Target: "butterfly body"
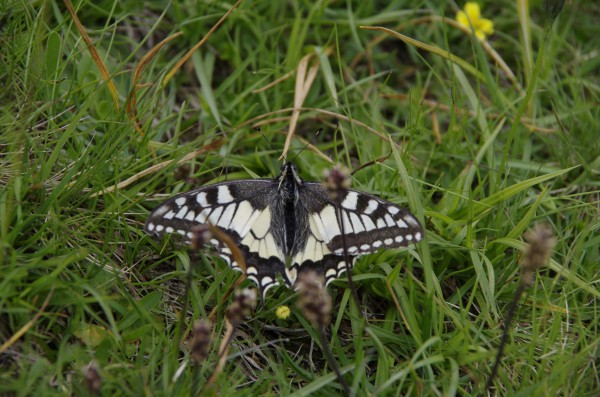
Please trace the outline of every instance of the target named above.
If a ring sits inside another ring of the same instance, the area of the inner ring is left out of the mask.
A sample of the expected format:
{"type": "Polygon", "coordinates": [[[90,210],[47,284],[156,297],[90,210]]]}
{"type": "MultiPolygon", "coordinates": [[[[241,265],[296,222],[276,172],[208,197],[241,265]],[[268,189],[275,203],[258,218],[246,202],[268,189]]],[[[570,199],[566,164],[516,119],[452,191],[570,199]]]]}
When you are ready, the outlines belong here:
{"type": "MultiPolygon", "coordinates": [[[[159,205],[149,216],[144,229],[151,234],[179,233],[189,240],[194,236],[191,231],[194,225],[210,222],[228,234],[239,247],[245,257],[247,277],[257,283],[264,295],[269,288],[281,281],[290,287],[294,286],[298,274],[311,269],[324,276],[328,284],[352,266],[358,256],[376,251],[380,248],[397,248],[422,240],[423,230],[416,218],[406,210],[376,196],[353,190],[343,190],[338,200],[333,200],[324,186],[319,183],[302,181],[294,164],[287,162],[276,179],[258,179],[224,182],[199,188],[176,196],[159,205]],[[351,263],[345,264],[346,256],[351,263]]],[[[214,238],[211,242],[232,269],[240,270],[239,265],[234,260],[228,247],[214,238]]]]}

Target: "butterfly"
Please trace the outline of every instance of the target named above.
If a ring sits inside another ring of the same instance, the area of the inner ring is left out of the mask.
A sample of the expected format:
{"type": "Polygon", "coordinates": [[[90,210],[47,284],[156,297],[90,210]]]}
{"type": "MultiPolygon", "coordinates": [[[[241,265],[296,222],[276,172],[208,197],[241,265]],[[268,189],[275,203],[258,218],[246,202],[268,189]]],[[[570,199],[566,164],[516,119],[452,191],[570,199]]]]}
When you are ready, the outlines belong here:
{"type": "MultiPolygon", "coordinates": [[[[335,201],[322,183],[304,181],[300,177],[297,169],[290,161],[283,165],[280,175],[274,179],[254,179],[229,181],[201,187],[172,197],[153,210],[146,221],[145,228],[147,233],[160,236],[169,233],[181,234],[188,242],[194,237],[193,228],[200,224],[211,223],[231,237],[243,254],[246,264],[246,276],[258,285],[264,298],[267,290],[283,281],[288,287],[293,287],[300,273],[312,270],[323,276],[327,285],[352,267],[358,256],[374,252],[381,248],[396,248],[418,242],[423,239],[423,229],[418,220],[407,210],[374,195],[354,190],[342,190],[335,201]]],[[[223,243],[214,238],[209,241],[232,269],[241,270],[230,249],[223,243]]]]}

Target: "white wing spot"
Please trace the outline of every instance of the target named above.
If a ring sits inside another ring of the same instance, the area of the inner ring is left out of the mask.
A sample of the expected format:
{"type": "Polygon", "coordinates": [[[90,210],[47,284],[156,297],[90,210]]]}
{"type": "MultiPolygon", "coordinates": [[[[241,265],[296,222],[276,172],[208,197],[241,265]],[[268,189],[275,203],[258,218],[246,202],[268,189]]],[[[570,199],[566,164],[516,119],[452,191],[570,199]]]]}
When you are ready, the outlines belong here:
{"type": "Polygon", "coordinates": [[[272,234],[269,233],[265,238],[265,242],[267,254],[265,257],[272,257],[270,256],[280,257],[282,256],[276,244],[272,234]]]}
{"type": "Polygon", "coordinates": [[[385,239],[384,242],[386,245],[389,245],[393,244],[394,240],[390,238],[387,239],[385,239]]]}
{"type": "Polygon", "coordinates": [[[268,207],[261,212],[251,228],[252,231],[257,238],[263,238],[267,233],[270,227],[271,219],[270,209],[268,207]]]}
{"type": "Polygon", "coordinates": [[[192,239],[194,235],[194,233],[192,232],[187,232],[187,237],[190,239],[192,239]]]}
{"type": "Polygon", "coordinates": [[[344,231],[346,234],[353,233],[353,230],[346,211],[342,211],[342,215],[344,231]]]}
{"type": "Polygon", "coordinates": [[[408,241],[412,241],[413,237],[411,234],[409,234],[405,236],[406,240],[408,241]]]}
{"type": "Polygon", "coordinates": [[[326,239],[326,235],[325,228],[320,218],[317,214],[313,214],[309,216],[309,223],[311,231],[314,237],[319,241],[325,241],[326,239]]]}
{"type": "Polygon", "coordinates": [[[330,242],[333,238],[341,234],[338,222],[335,207],[328,205],[319,213],[319,217],[324,228],[322,237],[324,238],[326,242],[330,242]]]}
{"type": "Polygon", "coordinates": [[[372,244],[374,248],[378,248],[383,245],[382,241],[378,240],[374,242],[372,243],[374,244],[372,244]]]}
{"type": "Polygon", "coordinates": [[[166,219],[171,219],[175,216],[175,212],[171,210],[171,211],[168,212],[162,217],[166,219]]]}
{"type": "Polygon", "coordinates": [[[154,229],[154,225],[153,223],[149,223],[147,226],[147,228],[149,231],[153,231],[154,229]]]}
{"type": "Polygon", "coordinates": [[[210,208],[204,208],[197,216],[195,220],[196,222],[205,224],[211,210],[210,208]]]}
{"type": "Polygon", "coordinates": [[[259,244],[259,240],[255,239],[252,235],[253,234],[249,234],[241,241],[242,245],[246,245],[247,246],[249,251],[252,252],[258,252],[259,244]]]}
{"type": "Polygon", "coordinates": [[[383,218],[378,218],[377,221],[377,227],[380,228],[385,228],[387,226],[383,218]]]}
{"type": "Polygon", "coordinates": [[[364,211],[365,214],[371,214],[378,208],[379,204],[376,200],[370,199],[372,200],[369,200],[367,208],[364,211]]]}
{"type": "Polygon", "coordinates": [[[169,226],[170,227],[166,227],[165,231],[168,233],[172,233],[174,232],[174,228],[169,226]]]}
{"type": "Polygon", "coordinates": [[[240,236],[244,236],[242,234],[243,229],[251,218],[253,213],[252,205],[247,201],[243,201],[238,204],[237,210],[231,222],[230,228],[237,232],[240,236]]]}
{"type": "Polygon", "coordinates": [[[422,236],[420,232],[417,232],[415,235],[415,240],[420,241],[422,238],[422,236]]]}
{"type": "Polygon", "coordinates": [[[220,257],[226,261],[228,265],[231,265],[231,259],[226,255],[219,255],[220,257]]]}
{"type": "Polygon", "coordinates": [[[185,219],[190,221],[194,220],[195,216],[195,212],[192,210],[191,210],[186,214],[185,219]]]}
{"type": "Polygon", "coordinates": [[[218,207],[212,212],[208,218],[209,221],[214,225],[216,225],[223,211],[223,207],[218,207]]]}
{"type": "Polygon", "coordinates": [[[398,243],[402,243],[403,239],[404,240],[403,236],[399,235],[397,237],[396,235],[395,241],[398,243]]]}
{"type": "Polygon", "coordinates": [[[233,196],[231,194],[228,186],[226,185],[222,185],[218,187],[218,193],[217,202],[220,204],[225,204],[230,202],[234,200],[233,196]]]}
{"type": "Polygon", "coordinates": [[[188,208],[187,206],[183,206],[175,216],[175,218],[182,219],[183,219],[187,212],[188,212],[188,208]]]}
{"type": "Polygon", "coordinates": [[[230,225],[232,218],[234,215],[236,207],[236,204],[231,204],[226,207],[226,208],[219,220],[218,225],[219,226],[223,228],[227,229],[231,226],[230,225]]]}
{"type": "Polygon", "coordinates": [[[259,249],[258,253],[261,258],[263,258],[267,259],[277,254],[277,251],[274,252],[270,250],[269,241],[270,243],[270,236],[272,240],[271,234],[267,234],[263,240],[260,240],[259,245],[259,249]]]}
{"type": "Polygon", "coordinates": [[[348,247],[348,252],[350,253],[354,253],[358,251],[358,247],[354,246],[353,246],[349,248],[348,247]]]}
{"type": "Polygon", "coordinates": [[[156,227],[156,231],[158,232],[162,232],[160,231],[164,230],[164,226],[162,225],[157,225],[156,227]]]}
{"type": "Polygon", "coordinates": [[[357,206],[358,197],[358,193],[356,192],[351,191],[349,192],[348,192],[344,200],[341,204],[344,208],[351,210],[356,210],[357,206]]]}
{"type": "MultiPolygon", "coordinates": [[[[250,251],[251,252],[259,252],[260,250],[260,240],[254,239],[252,242],[252,246],[251,244],[248,248],[250,251]]],[[[252,236],[250,233],[248,236],[252,236]]]]}
{"type": "Polygon", "coordinates": [[[365,228],[367,231],[371,231],[377,228],[376,226],[373,222],[370,217],[366,215],[362,215],[361,218],[365,226],[365,228]]]}
{"type": "Polygon", "coordinates": [[[315,258],[318,258],[315,260],[320,260],[324,257],[325,253],[329,253],[329,251],[326,245],[322,243],[318,243],[317,246],[315,253],[315,258]]]}
{"type": "Polygon", "coordinates": [[[405,215],[407,216],[404,216],[404,220],[408,222],[410,224],[416,227],[418,227],[420,226],[417,220],[413,217],[409,215],[405,215]]]}
{"type": "Polygon", "coordinates": [[[264,288],[262,294],[263,292],[263,296],[266,296],[267,291],[271,288],[277,285],[279,283],[275,282],[273,282],[267,286],[263,287],[264,288]]]}
{"type": "Polygon", "coordinates": [[[258,273],[256,268],[252,266],[248,266],[246,272],[248,276],[252,275],[256,275],[258,273]]]}
{"type": "Polygon", "coordinates": [[[329,269],[328,271],[327,269],[326,275],[325,273],[326,278],[335,278],[337,274],[337,273],[336,269],[329,269]]]}
{"type": "Polygon", "coordinates": [[[352,222],[354,233],[359,233],[365,230],[365,228],[362,223],[358,215],[352,212],[351,214],[350,212],[350,218],[352,222]]]}
{"type": "Polygon", "coordinates": [[[400,209],[396,207],[392,206],[390,206],[387,208],[389,213],[393,215],[394,215],[400,212],[400,209]]]}
{"type": "Polygon", "coordinates": [[[177,198],[175,201],[178,206],[181,206],[185,204],[187,200],[185,196],[184,196],[177,198]]]}
{"type": "Polygon", "coordinates": [[[398,219],[396,222],[399,228],[407,228],[408,226],[402,219],[398,219]]]}
{"type": "Polygon", "coordinates": [[[240,233],[240,236],[246,236],[256,220],[260,215],[262,211],[256,210],[254,210],[250,217],[247,219],[240,233]]]}
{"type": "Polygon", "coordinates": [[[342,261],[338,263],[337,268],[339,270],[343,270],[341,269],[345,270],[346,268],[346,263],[343,261],[342,261]]]}
{"type": "Polygon", "coordinates": [[[263,276],[261,280],[261,286],[264,287],[268,285],[273,283],[273,279],[272,278],[268,276],[263,276]]]}
{"type": "Polygon", "coordinates": [[[169,208],[169,206],[165,205],[164,205],[157,208],[153,211],[152,216],[158,217],[165,213],[169,208]]]}
{"type": "Polygon", "coordinates": [[[204,207],[208,207],[210,206],[207,200],[207,193],[205,192],[201,192],[196,195],[196,200],[200,206],[204,207]]]}
{"type": "Polygon", "coordinates": [[[393,218],[388,214],[385,215],[385,220],[387,224],[387,226],[391,227],[396,226],[396,222],[394,222],[393,218]]]}
{"type": "Polygon", "coordinates": [[[371,246],[367,244],[363,244],[363,246],[362,244],[360,248],[362,251],[366,251],[370,249],[371,247],[371,246]]]}
{"type": "Polygon", "coordinates": [[[305,246],[304,251],[303,260],[309,260],[316,261],[317,259],[315,254],[317,241],[313,237],[309,237],[305,246]]]}

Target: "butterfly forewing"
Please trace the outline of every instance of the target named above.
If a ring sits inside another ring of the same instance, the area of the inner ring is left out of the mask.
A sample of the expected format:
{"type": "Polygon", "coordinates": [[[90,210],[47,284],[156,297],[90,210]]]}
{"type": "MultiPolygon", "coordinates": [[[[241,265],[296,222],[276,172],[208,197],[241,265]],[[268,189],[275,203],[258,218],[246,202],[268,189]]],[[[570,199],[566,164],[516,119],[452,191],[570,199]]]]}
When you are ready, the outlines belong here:
{"type": "MultiPolygon", "coordinates": [[[[348,189],[340,198],[339,205],[328,205],[320,211],[315,211],[313,217],[317,225],[321,225],[327,235],[327,243],[332,252],[337,255],[341,255],[344,249],[342,235],[343,234],[348,253],[352,255],[371,253],[381,248],[396,248],[402,246],[407,246],[422,239],[423,230],[419,222],[409,211],[390,202],[373,195],[348,189]],[[328,222],[333,213],[337,214],[338,223],[328,222]]],[[[318,184],[313,188],[317,190],[322,187],[318,184]]]]}
{"type": "Polygon", "coordinates": [[[408,245],[420,241],[423,235],[422,227],[415,217],[405,209],[371,194],[353,190],[348,190],[341,194],[338,202],[332,201],[322,184],[305,182],[300,191],[306,198],[311,233],[317,244],[315,250],[309,238],[301,259],[294,261],[298,272],[315,267],[326,277],[326,281],[330,282],[339,277],[346,269],[344,248],[347,252],[352,266],[357,256],[374,252],[381,248],[395,248],[408,245]],[[315,264],[312,258],[322,256],[321,263],[315,264]]]}
{"type": "MultiPolygon", "coordinates": [[[[277,192],[273,180],[249,180],[226,182],[197,189],[178,195],[166,201],[153,210],[144,227],[149,234],[162,235],[166,233],[174,233],[182,235],[188,241],[192,239],[194,225],[211,223],[226,232],[239,247],[246,260],[247,276],[258,284],[263,291],[277,284],[278,276],[283,277],[284,281],[291,286],[284,263],[285,258],[271,231],[271,216],[269,196],[277,192]]],[[[233,260],[230,248],[216,239],[211,239],[210,243],[215,246],[221,256],[232,269],[240,270],[239,264],[233,260]]]]}

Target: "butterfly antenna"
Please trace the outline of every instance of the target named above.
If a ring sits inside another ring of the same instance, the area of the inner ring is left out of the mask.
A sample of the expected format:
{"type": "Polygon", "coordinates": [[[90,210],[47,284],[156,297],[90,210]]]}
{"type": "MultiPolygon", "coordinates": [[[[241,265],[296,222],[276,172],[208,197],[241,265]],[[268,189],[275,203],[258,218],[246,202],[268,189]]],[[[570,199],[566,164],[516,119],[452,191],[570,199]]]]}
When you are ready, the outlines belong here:
{"type": "MultiPolygon", "coordinates": [[[[297,154],[294,157],[291,162],[294,163],[295,161],[304,150],[312,144],[309,142],[307,142],[303,148],[299,150],[297,154]]],[[[316,132],[315,134],[315,138],[322,132],[323,128],[319,128],[316,132]]]]}
{"type": "MultiPolygon", "coordinates": [[[[255,127],[254,129],[259,132],[262,136],[267,142],[269,145],[270,149],[274,149],[273,148],[274,145],[272,143],[266,136],[259,127],[255,127]]],[[[287,160],[285,156],[283,154],[282,156],[285,162],[287,162],[287,160]]]]}

